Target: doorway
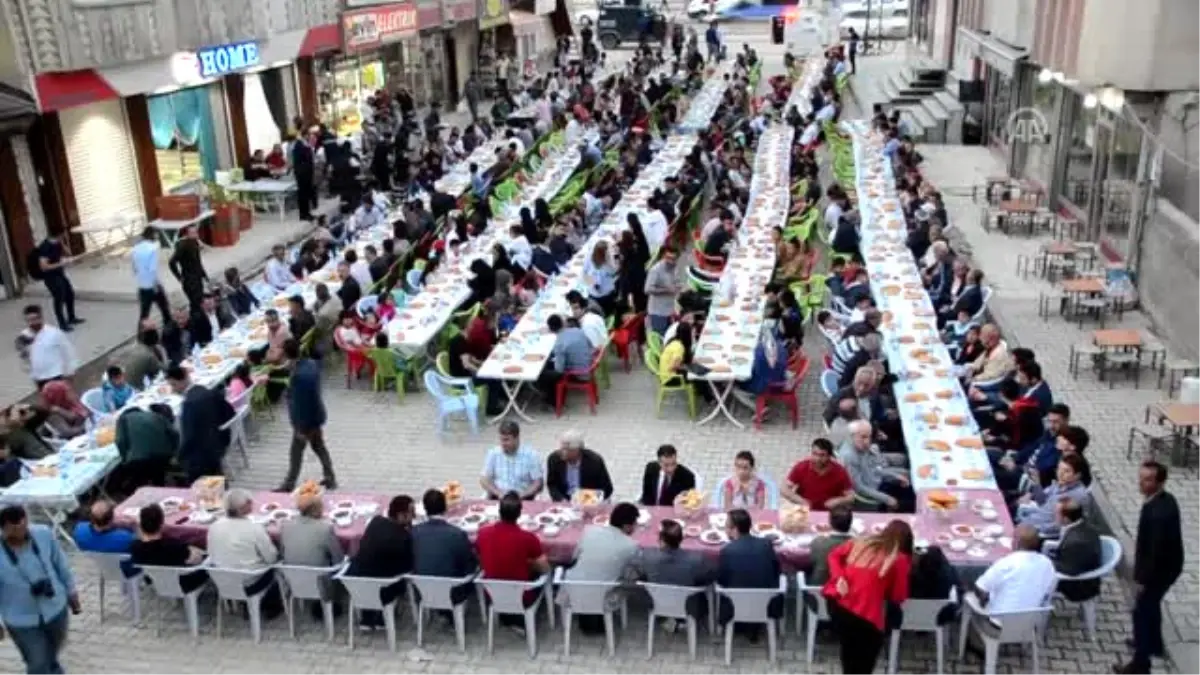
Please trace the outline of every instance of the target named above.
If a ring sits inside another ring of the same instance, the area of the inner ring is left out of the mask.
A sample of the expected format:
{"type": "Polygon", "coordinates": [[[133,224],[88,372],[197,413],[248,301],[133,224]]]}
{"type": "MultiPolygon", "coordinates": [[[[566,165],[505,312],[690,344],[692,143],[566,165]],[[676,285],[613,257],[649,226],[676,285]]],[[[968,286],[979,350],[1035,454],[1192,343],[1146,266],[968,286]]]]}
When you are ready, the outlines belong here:
{"type": "Polygon", "coordinates": [[[457,41],[448,31],[443,41],[444,61],[446,65],[447,89],[446,88],[447,100],[447,109],[453,109],[458,104],[459,96],[459,80],[457,70],[456,55],[457,41]]]}

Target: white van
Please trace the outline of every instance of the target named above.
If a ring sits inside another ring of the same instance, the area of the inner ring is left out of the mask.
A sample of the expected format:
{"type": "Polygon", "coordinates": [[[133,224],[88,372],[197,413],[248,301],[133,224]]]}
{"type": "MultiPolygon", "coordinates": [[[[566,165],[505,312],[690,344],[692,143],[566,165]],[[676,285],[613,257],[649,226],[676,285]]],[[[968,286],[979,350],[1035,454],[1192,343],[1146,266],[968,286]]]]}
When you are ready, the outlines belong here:
{"type": "Polygon", "coordinates": [[[842,8],[842,18],[838,28],[842,39],[848,38],[850,29],[854,29],[860,37],[866,34],[873,37],[880,36],[891,39],[906,39],[909,34],[909,10],[906,1],[880,4],[872,3],[869,24],[866,6],[861,4],[861,8],[852,8],[848,5],[842,8]]]}

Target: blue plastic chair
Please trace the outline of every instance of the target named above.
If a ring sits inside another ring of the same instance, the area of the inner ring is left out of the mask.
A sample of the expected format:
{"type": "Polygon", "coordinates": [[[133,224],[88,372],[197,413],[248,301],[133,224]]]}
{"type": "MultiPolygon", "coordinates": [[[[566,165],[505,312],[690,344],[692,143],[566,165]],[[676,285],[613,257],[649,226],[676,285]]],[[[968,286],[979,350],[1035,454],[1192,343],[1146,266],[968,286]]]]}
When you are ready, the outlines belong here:
{"type": "Polygon", "coordinates": [[[820,377],[820,383],[823,392],[827,398],[831,398],[837,393],[838,387],[839,377],[837,373],[831,370],[824,370],[820,377]]]}
{"type": "MultiPolygon", "coordinates": [[[[771,509],[778,509],[779,497],[779,491],[777,483],[763,472],[758,472],[757,476],[766,486],[766,508],[771,509]]],[[[725,480],[731,476],[726,476],[716,482],[713,488],[712,503],[715,507],[719,508],[722,503],[722,487],[725,480]]]]}
{"type": "Polygon", "coordinates": [[[444,430],[446,417],[458,413],[464,413],[474,434],[479,434],[478,419],[479,397],[475,394],[471,381],[466,378],[445,378],[432,369],[424,371],[423,377],[426,389],[433,397],[436,403],[438,416],[437,431],[440,437],[444,430]]]}
{"type": "Polygon", "coordinates": [[[417,295],[420,291],[420,282],[424,271],[413,268],[406,274],[405,281],[406,289],[409,295],[417,295]]]}
{"type": "Polygon", "coordinates": [[[110,413],[106,410],[102,388],[98,387],[86,390],[80,399],[82,404],[88,409],[94,419],[98,419],[110,413]]]}
{"type": "Polygon", "coordinates": [[[365,317],[366,313],[375,311],[375,310],[378,305],[378,298],[373,295],[368,295],[361,298],[358,302],[356,308],[359,317],[365,317]]]}

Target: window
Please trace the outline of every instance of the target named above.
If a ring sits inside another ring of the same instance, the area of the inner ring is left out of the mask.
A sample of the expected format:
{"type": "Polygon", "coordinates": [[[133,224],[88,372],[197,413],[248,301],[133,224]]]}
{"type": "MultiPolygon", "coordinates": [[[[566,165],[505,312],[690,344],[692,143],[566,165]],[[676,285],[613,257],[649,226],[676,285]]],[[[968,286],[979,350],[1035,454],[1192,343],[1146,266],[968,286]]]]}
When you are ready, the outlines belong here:
{"type": "Polygon", "coordinates": [[[212,181],[219,166],[219,160],[209,91],[220,93],[220,84],[181,89],[172,93],[148,97],[147,102],[152,140],[156,149],[156,164],[164,192],[169,193],[178,188],[185,188],[198,181],[212,181]]]}
{"type": "Polygon", "coordinates": [[[1054,81],[1043,83],[1035,79],[1032,89],[1031,107],[1046,121],[1046,131],[1049,136],[1046,142],[1026,144],[1025,161],[1022,176],[1037,181],[1043,185],[1049,186],[1053,177],[1055,154],[1059,139],[1058,98],[1061,87],[1054,81]]]}
{"type": "Polygon", "coordinates": [[[909,15],[907,9],[897,9],[893,11],[891,16],[895,19],[902,19],[907,20],[909,15]]]}
{"type": "Polygon", "coordinates": [[[1081,211],[1086,211],[1090,197],[1092,164],[1094,155],[1096,110],[1083,107],[1083,97],[1075,92],[1066,92],[1069,97],[1067,106],[1071,127],[1069,137],[1062,139],[1067,145],[1067,156],[1061,195],[1063,199],[1081,211]]]}

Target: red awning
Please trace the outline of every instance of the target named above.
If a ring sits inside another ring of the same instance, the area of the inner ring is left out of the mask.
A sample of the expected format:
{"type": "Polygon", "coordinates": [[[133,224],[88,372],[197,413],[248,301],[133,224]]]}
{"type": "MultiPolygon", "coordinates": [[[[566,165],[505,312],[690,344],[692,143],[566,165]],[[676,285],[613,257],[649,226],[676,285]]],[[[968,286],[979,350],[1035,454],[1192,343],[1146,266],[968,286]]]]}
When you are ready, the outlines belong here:
{"type": "Polygon", "coordinates": [[[298,56],[302,57],[311,56],[322,53],[340,50],[342,45],[342,40],[339,23],[331,23],[313,27],[308,29],[299,51],[298,56]]]}
{"type": "Polygon", "coordinates": [[[121,94],[102,76],[93,69],[76,71],[44,73],[36,76],[35,85],[40,111],[49,112],[111,99],[120,98],[121,94]]]}

